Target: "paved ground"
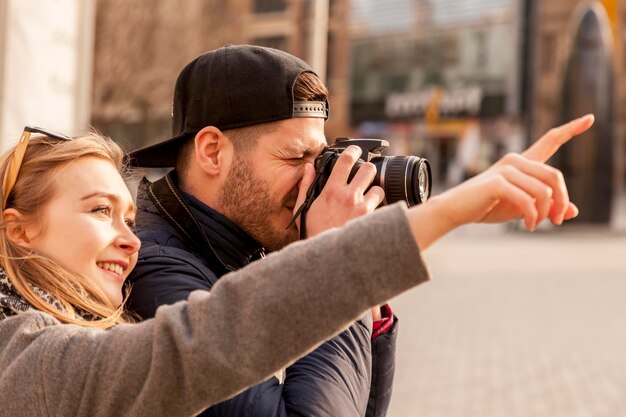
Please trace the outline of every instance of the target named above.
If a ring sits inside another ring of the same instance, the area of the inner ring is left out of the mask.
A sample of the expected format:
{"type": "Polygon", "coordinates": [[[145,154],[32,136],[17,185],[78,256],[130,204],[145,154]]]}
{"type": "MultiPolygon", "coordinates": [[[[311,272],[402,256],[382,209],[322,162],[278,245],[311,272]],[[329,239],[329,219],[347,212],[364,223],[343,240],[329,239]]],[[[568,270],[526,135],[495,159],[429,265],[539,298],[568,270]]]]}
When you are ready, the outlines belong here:
{"type": "Polygon", "coordinates": [[[611,233],[605,230],[568,230],[544,232],[502,234],[492,227],[484,233],[481,225],[479,229],[462,229],[429,250],[425,255],[434,280],[393,300],[392,305],[401,320],[395,390],[389,416],[395,417],[488,416],[552,417],[602,416],[611,417],[626,416],[626,234],[611,233]]]}

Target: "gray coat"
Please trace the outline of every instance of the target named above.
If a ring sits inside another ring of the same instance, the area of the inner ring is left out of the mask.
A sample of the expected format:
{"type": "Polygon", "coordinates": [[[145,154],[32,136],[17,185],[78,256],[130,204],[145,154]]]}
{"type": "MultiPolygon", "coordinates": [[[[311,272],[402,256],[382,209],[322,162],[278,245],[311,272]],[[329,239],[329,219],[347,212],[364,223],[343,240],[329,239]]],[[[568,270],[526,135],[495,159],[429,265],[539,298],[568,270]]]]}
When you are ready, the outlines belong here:
{"type": "Polygon", "coordinates": [[[159,308],[155,318],[138,324],[121,325],[107,331],[61,324],[49,315],[37,312],[28,312],[0,321],[0,416],[192,416],[211,405],[224,400],[267,378],[342,330],[372,305],[378,304],[428,279],[428,274],[422,261],[402,206],[395,205],[303,242],[297,242],[263,260],[223,277],[210,292],[196,291],[185,301],[159,308]]]}

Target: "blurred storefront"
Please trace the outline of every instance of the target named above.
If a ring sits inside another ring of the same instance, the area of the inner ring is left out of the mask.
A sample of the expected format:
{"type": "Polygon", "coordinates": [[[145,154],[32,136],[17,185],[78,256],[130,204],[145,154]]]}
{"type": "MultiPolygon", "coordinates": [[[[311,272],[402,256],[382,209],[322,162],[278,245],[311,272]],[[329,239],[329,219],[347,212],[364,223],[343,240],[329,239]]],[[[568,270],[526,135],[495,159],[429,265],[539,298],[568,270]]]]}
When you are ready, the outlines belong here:
{"type": "Polygon", "coordinates": [[[626,148],[624,144],[626,116],[626,64],[624,58],[624,28],[623,21],[626,14],[626,2],[615,0],[592,1],[564,0],[557,2],[546,2],[533,0],[529,2],[535,29],[529,41],[533,51],[529,64],[532,77],[528,125],[532,138],[556,124],[590,112],[596,114],[596,123],[588,133],[566,145],[553,161],[563,172],[567,179],[571,197],[582,211],[577,222],[603,224],[610,224],[617,228],[625,228],[626,210],[624,199],[626,148]]]}
{"type": "Polygon", "coordinates": [[[504,153],[520,149],[523,144],[519,115],[520,51],[519,2],[512,0],[484,0],[469,2],[462,0],[396,0],[383,3],[370,0],[355,2],[351,17],[352,59],[351,119],[357,134],[367,136],[376,135],[388,137],[397,153],[418,154],[431,159],[436,183],[442,186],[452,185],[481,171],[504,153]]]}

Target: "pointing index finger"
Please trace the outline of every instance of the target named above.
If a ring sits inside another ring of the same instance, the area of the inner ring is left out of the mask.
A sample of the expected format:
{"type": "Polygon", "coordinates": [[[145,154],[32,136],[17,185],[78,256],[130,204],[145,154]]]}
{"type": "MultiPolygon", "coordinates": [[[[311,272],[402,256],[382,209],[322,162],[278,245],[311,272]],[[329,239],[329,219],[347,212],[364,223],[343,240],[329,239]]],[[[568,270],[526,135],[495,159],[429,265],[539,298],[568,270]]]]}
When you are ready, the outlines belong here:
{"type": "Polygon", "coordinates": [[[550,130],[522,154],[527,158],[539,162],[545,162],[553,156],[563,144],[567,143],[571,138],[584,132],[592,126],[595,119],[591,113],[580,118],[550,130]]]}

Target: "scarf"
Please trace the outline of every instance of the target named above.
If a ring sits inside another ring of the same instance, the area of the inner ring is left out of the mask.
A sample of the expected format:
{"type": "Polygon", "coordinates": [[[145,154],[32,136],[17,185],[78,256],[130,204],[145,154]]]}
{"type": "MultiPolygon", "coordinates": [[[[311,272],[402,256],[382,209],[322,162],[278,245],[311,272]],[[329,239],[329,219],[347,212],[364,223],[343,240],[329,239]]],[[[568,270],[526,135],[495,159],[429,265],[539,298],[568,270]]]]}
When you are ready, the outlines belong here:
{"type": "MultiPolygon", "coordinates": [[[[38,310],[20,296],[13,286],[5,270],[0,267],[0,321],[12,316],[29,311],[36,311],[38,310]]],[[[59,311],[66,311],[59,301],[45,291],[33,285],[30,285],[34,292],[48,304],[59,311]]],[[[90,314],[79,311],[76,311],[76,317],[83,320],[88,320],[92,317],[90,314]]]]}

